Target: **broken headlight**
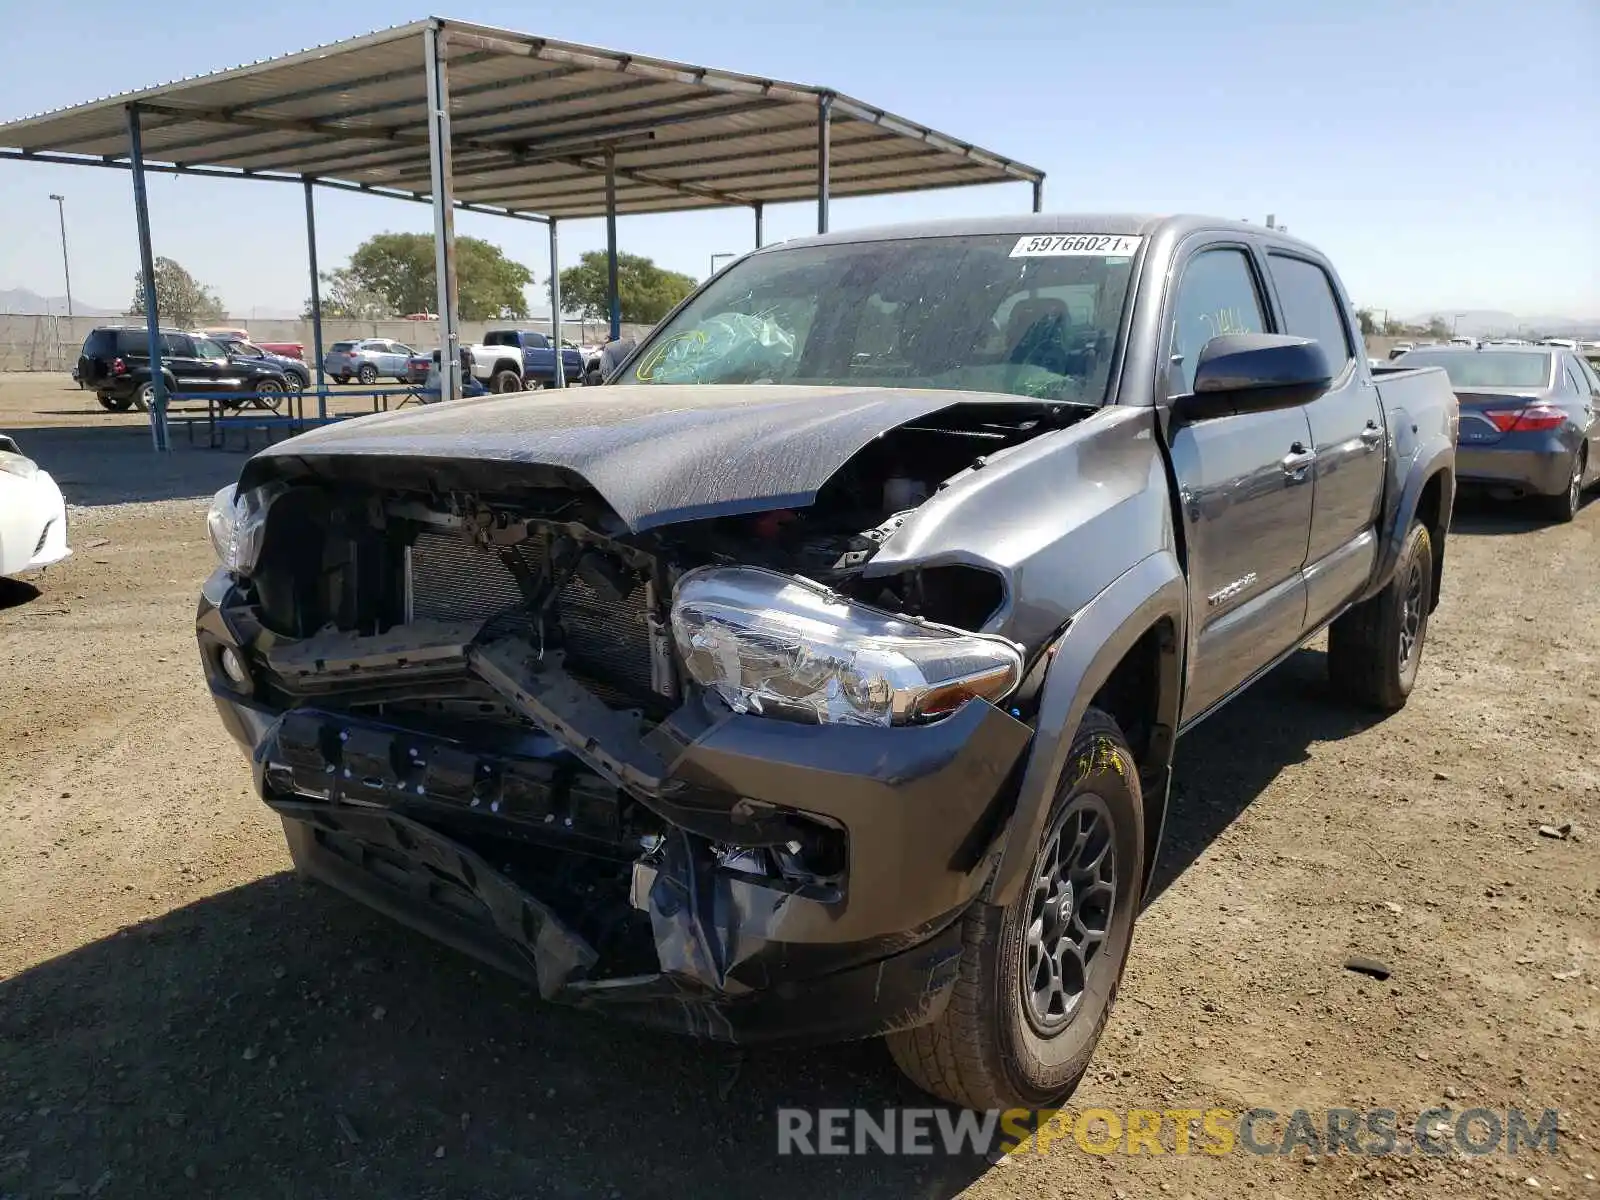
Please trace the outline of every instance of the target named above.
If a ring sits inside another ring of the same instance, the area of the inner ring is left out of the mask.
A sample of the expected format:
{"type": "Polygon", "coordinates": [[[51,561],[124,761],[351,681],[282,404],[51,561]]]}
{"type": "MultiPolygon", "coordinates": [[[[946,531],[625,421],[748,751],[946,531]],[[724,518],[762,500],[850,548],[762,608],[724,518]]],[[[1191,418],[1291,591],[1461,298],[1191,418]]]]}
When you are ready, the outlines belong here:
{"type": "Polygon", "coordinates": [[[947,714],[974,696],[998,702],[1019,683],[1024,662],[1018,648],[1003,639],[906,619],[848,601],[808,581],[757,568],[701,568],[682,577],[676,590],[671,620],[676,643],[689,675],[738,711],[809,722],[885,726],[913,723],[947,714]]]}
{"type": "Polygon", "coordinates": [[[223,567],[240,574],[248,574],[254,566],[260,551],[267,513],[272,502],[287,489],[280,483],[270,483],[252,489],[240,495],[234,485],[225,486],[215,494],[207,515],[207,532],[223,567]]]}

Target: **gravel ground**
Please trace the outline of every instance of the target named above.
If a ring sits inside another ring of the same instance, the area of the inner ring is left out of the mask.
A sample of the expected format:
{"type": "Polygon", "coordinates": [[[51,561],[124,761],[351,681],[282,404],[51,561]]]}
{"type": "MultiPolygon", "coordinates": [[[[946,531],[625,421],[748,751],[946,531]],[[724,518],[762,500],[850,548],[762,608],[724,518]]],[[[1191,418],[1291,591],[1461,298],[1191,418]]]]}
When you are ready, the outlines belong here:
{"type": "Polygon", "coordinates": [[[1515,508],[1461,510],[1419,686],[1404,712],[1377,723],[1331,699],[1316,643],[1180,746],[1173,817],[1154,895],[1138,928],[1121,999],[1076,1107],[1396,1109],[1403,1130],[1431,1105],[1563,1111],[1558,1153],[1516,1156],[1086,1155],[1069,1141],[996,1167],[976,1158],[778,1158],[775,1108],[925,1104],[894,1072],[880,1043],[741,1055],[543,1005],[518,986],[291,875],[277,823],[252,795],[246,763],[221,730],[194,663],[190,628],[197,586],[212,564],[201,521],[206,496],[237,473],[242,454],[182,450],[156,464],[137,417],[110,417],[54,378],[0,376],[0,424],[60,478],[72,504],[74,558],[28,583],[0,586],[0,1196],[533,1197],[723,1194],[947,1197],[1594,1195],[1600,1167],[1600,752],[1600,502],[1567,527],[1546,529],[1515,508]],[[1352,953],[1381,958],[1393,971],[1385,983],[1343,969],[1352,953]]]}

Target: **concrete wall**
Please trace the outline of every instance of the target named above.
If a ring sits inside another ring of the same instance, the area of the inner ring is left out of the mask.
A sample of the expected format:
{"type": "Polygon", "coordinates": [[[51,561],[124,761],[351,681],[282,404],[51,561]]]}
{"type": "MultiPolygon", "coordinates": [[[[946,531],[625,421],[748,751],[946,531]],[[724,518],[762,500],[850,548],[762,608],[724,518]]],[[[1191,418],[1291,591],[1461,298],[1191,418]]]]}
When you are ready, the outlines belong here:
{"type": "MultiPolygon", "coordinates": [[[[70,371],[90,330],[100,326],[138,324],[138,317],[76,317],[0,314],[0,371],[70,371]]],[[[438,329],[437,321],[356,321],[328,319],[323,322],[324,348],[338,340],[381,337],[422,349],[437,345],[438,329]]],[[[302,343],[308,362],[312,355],[312,328],[309,320],[254,320],[226,318],[208,325],[245,329],[255,341],[302,343]]],[[[516,328],[550,333],[549,318],[523,321],[462,322],[462,336],[467,342],[479,342],[488,329],[516,328]]],[[[572,342],[603,341],[606,327],[602,322],[580,322],[563,323],[563,337],[572,342]]],[[[649,327],[624,325],[623,336],[641,336],[649,327]]]]}

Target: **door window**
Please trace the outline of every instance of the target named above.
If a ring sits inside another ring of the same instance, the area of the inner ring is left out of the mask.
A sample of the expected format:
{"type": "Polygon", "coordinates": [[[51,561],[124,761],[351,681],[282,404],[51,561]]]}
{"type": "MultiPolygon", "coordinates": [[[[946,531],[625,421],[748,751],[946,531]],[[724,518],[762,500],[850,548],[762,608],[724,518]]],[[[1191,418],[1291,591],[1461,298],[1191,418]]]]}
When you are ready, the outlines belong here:
{"type": "Polygon", "coordinates": [[[1318,341],[1325,353],[1331,374],[1337,378],[1353,356],[1348,327],[1342,315],[1342,309],[1328,274],[1322,267],[1309,261],[1280,254],[1270,254],[1269,268],[1282,306],[1286,333],[1318,341]]]}
{"type": "Polygon", "coordinates": [[[191,339],[186,335],[174,333],[161,333],[160,338],[160,349],[163,356],[178,357],[194,357],[194,348],[191,339]]]}
{"type": "Polygon", "coordinates": [[[196,338],[194,342],[194,353],[196,357],[208,359],[226,358],[226,350],[217,342],[208,338],[196,338]]]}
{"type": "Polygon", "coordinates": [[[1191,258],[1185,267],[1172,312],[1171,360],[1168,395],[1183,395],[1192,392],[1195,367],[1201,351],[1210,338],[1230,334],[1266,332],[1264,312],[1248,255],[1240,248],[1221,248],[1202,252],[1191,258]]]}

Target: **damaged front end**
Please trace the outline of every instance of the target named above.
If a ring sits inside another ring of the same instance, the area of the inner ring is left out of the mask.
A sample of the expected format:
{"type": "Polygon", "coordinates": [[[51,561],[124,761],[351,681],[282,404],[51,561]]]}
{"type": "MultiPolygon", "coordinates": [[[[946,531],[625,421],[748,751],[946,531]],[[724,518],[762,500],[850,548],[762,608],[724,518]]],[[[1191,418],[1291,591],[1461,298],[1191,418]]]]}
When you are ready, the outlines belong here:
{"type": "MultiPolygon", "coordinates": [[[[542,996],[724,1041],[837,1040],[907,1028],[936,1018],[950,994],[961,949],[958,919],[983,885],[1031,729],[1001,705],[1026,670],[1021,649],[980,629],[1007,602],[1002,580],[953,566],[869,580],[862,570],[897,520],[939,487],[874,464],[882,445],[858,456],[806,507],[718,515],[637,531],[582,481],[488,468],[443,492],[424,463],[371,460],[359,471],[299,459],[214,508],[211,531],[225,565],[207,583],[197,619],[202,664],[228,730],[251,754],[260,795],[281,815],[297,866],[380,910],[537,985],[542,996]]],[[[954,474],[959,451],[933,467],[954,474]]]]}

